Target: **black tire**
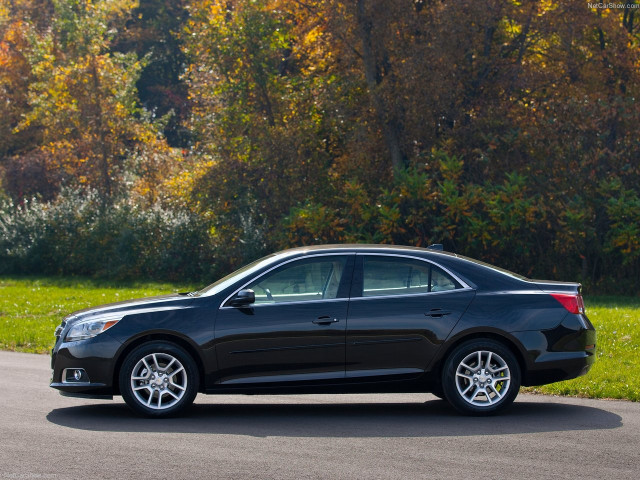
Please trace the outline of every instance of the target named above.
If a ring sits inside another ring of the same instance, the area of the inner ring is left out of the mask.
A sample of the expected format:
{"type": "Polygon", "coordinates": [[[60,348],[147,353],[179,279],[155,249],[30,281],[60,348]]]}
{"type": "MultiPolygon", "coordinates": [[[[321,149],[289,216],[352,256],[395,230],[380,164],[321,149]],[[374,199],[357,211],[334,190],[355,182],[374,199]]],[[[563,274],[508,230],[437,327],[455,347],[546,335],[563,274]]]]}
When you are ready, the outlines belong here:
{"type": "Polygon", "coordinates": [[[119,383],[121,395],[129,407],[138,413],[150,417],[162,417],[173,416],[181,412],[193,403],[199,387],[199,374],[197,366],[191,356],[182,348],[172,343],[161,341],[153,341],[141,345],[129,353],[125,359],[119,373],[119,383]]]}
{"type": "Polygon", "coordinates": [[[509,406],[515,399],[519,391],[521,380],[520,366],[513,353],[503,343],[490,339],[475,339],[463,343],[453,350],[445,362],[442,373],[442,386],[446,399],[460,412],[467,415],[490,415],[498,412],[509,406]],[[488,362],[490,368],[485,368],[488,362]]]}

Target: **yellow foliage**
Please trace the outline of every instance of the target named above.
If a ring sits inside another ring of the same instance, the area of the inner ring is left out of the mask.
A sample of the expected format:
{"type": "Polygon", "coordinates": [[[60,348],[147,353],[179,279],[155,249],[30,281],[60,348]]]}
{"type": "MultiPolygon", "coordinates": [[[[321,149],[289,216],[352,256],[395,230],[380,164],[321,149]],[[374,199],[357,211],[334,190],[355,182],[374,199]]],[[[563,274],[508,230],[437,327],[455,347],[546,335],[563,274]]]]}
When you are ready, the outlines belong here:
{"type": "Polygon", "coordinates": [[[4,28],[5,25],[9,23],[10,19],[10,10],[9,5],[7,0],[0,0],[0,28],[4,28]]]}

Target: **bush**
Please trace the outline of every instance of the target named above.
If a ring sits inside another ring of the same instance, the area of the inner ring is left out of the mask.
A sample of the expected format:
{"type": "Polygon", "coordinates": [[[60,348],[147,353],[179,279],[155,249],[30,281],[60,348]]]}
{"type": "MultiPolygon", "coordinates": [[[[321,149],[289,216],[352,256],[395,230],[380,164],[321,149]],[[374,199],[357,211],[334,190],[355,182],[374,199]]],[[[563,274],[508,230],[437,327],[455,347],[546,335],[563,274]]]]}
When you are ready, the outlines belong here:
{"type": "Polygon", "coordinates": [[[628,187],[618,178],[603,179],[595,192],[585,189],[576,193],[517,172],[505,172],[502,182],[487,181],[480,183],[465,182],[463,178],[463,163],[457,157],[440,154],[433,168],[411,168],[396,172],[390,184],[376,192],[368,192],[359,184],[347,182],[331,197],[317,201],[309,201],[296,207],[282,220],[281,247],[332,242],[364,242],[426,246],[432,243],[443,243],[446,250],[480,259],[531,277],[582,282],[590,293],[638,294],[637,279],[640,273],[640,193],[636,187],[628,187]]]}
{"type": "Polygon", "coordinates": [[[149,208],[141,208],[124,199],[113,203],[104,203],[94,191],[63,190],[54,202],[42,202],[34,199],[17,206],[7,202],[0,206],[0,274],[76,274],[119,279],[144,278],[197,281],[212,278],[215,268],[213,252],[214,246],[207,221],[189,211],[168,209],[157,204],[149,208]]]}

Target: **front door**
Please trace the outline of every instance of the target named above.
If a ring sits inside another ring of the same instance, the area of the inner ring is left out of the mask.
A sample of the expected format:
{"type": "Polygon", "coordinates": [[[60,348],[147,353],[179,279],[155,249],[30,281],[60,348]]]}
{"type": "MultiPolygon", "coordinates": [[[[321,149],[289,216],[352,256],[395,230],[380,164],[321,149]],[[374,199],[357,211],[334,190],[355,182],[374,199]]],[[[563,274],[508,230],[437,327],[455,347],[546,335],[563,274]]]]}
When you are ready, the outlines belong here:
{"type": "Polygon", "coordinates": [[[293,260],[263,274],[242,288],[254,290],[256,298],[255,303],[248,307],[240,308],[223,305],[219,310],[216,321],[216,348],[220,375],[216,383],[234,386],[288,382],[329,381],[345,377],[345,339],[348,298],[354,262],[354,254],[336,255],[319,255],[293,260]]]}

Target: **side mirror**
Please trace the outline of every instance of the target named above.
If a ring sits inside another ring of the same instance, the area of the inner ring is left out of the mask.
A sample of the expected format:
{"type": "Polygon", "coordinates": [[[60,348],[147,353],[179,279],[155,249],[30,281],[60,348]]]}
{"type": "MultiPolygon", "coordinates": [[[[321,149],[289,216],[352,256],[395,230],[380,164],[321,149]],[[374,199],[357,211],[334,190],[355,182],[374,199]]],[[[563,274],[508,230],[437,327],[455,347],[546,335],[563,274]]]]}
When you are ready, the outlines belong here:
{"type": "Polygon", "coordinates": [[[247,306],[255,302],[255,294],[253,290],[249,289],[242,289],[230,300],[229,305],[237,307],[247,306]]]}

